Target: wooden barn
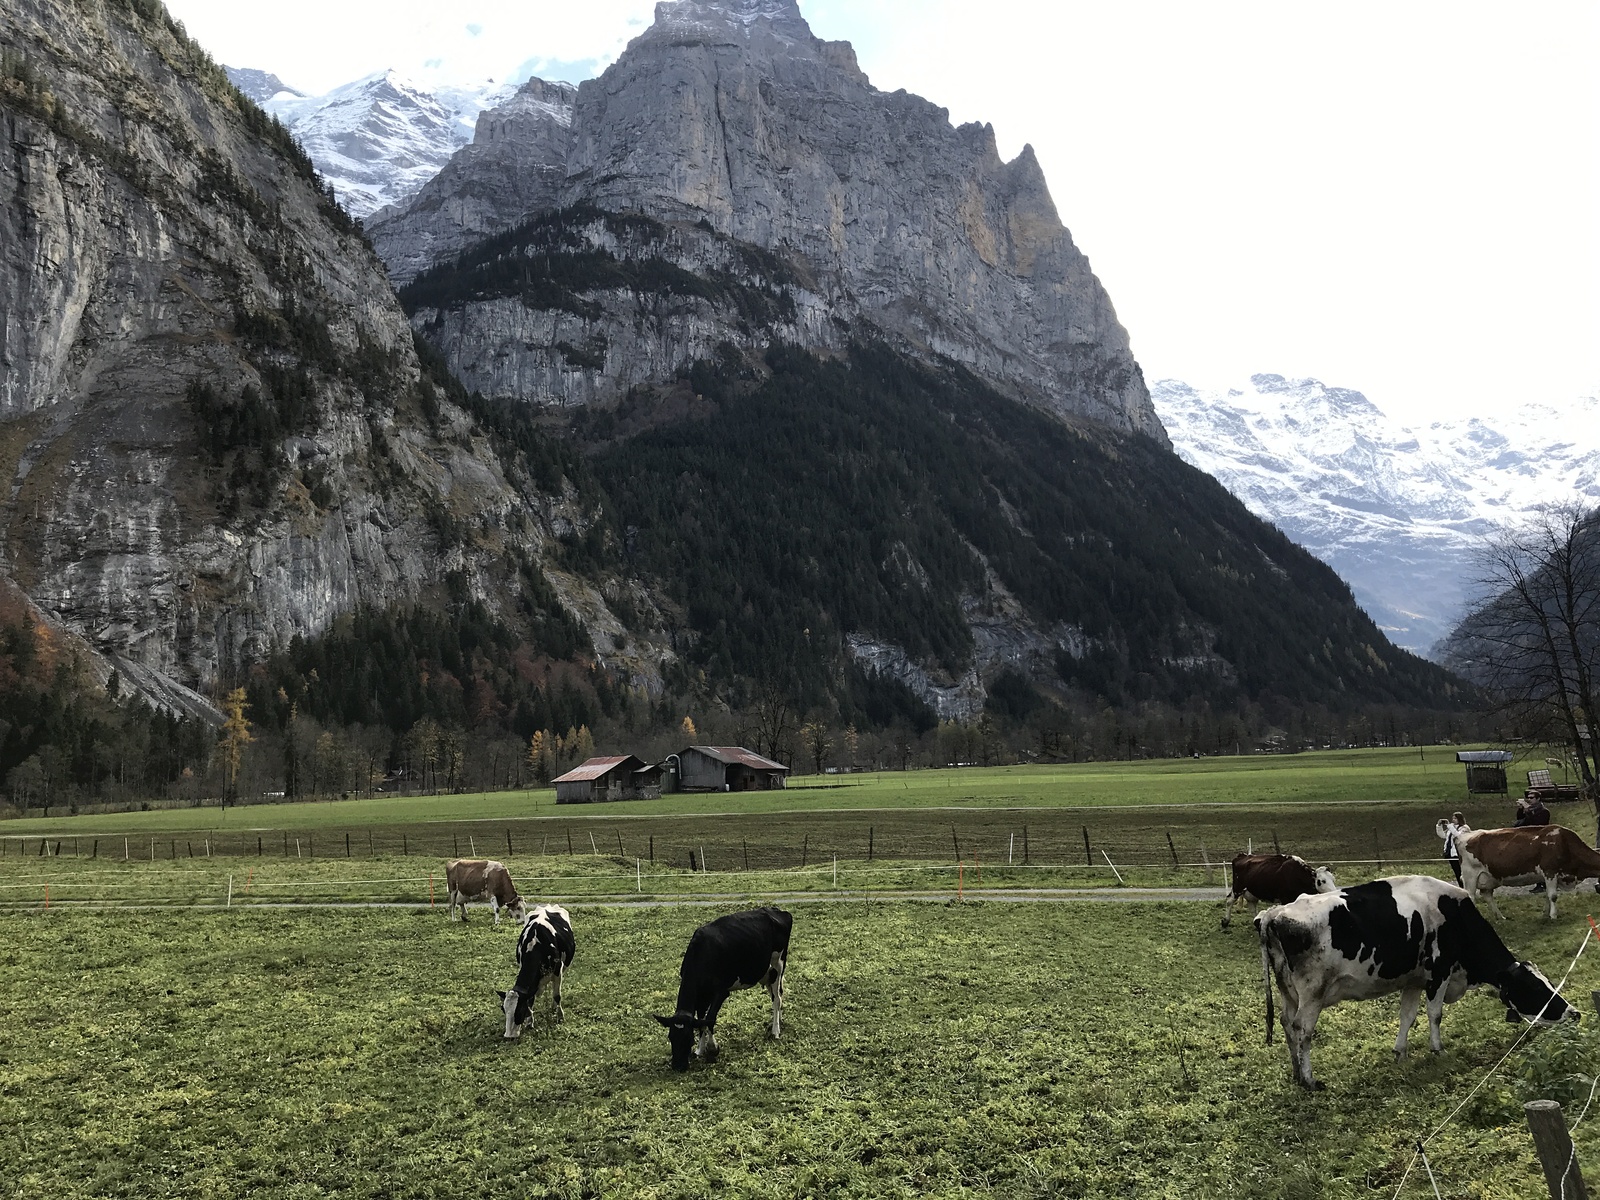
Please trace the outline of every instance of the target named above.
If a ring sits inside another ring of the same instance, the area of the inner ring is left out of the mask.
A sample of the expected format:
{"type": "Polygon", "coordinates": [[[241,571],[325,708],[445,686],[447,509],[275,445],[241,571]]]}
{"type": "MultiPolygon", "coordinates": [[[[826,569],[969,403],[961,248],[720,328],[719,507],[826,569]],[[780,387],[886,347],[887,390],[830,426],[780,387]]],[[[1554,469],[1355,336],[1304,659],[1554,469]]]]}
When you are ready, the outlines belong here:
{"type": "Polygon", "coordinates": [[[693,746],[669,757],[666,770],[675,773],[676,791],[740,791],[781,789],[785,787],[788,767],[741,747],[693,746]]]}
{"type": "Polygon", "coordinates": [[[661,769],[631,755],[595,757],[554,780],[557,803],[585,803],[659,798],[660,794],[661,769]]]}

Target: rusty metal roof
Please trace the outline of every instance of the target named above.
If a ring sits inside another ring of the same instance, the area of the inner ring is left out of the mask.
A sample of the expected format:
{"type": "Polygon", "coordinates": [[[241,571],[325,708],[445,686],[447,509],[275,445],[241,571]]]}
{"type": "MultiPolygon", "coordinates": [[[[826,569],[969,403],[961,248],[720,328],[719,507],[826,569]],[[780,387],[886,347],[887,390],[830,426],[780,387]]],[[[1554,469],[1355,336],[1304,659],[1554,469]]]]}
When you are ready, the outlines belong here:
{"type": "Polygon", "coordinates": [[[639,761],[632,755],[591,758],[579,766],[552,781],[557,784],[562,783],[589,781],[601,778],[623,764],[632,761],[639,761]]]}
{"type": "Polygon", "coordinates": [[[694,746],[690,748],[716,760],[731,765],[743,765],[754,769],[787,771],[791,769],[781,763],[768,759],[742,747],[694,746]]]}

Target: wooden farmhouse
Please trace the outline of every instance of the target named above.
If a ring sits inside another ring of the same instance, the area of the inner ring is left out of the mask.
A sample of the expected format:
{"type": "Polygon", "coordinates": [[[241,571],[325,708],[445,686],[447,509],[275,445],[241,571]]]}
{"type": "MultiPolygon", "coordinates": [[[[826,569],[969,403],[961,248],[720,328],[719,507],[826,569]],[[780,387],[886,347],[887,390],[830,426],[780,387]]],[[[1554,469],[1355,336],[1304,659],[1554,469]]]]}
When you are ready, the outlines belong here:
{"type": "Polygon", "coordinates": [[[658,798],[660,794],[661,769],[631,755],[595,757],[554,780],[557,803],[584,803],[658,798]]]}
{"type": "Polygon", "coordinates": [[[788,767],[741,747],[692,746],[668,758],[667,770],[672,771],[676,760],[676,789],[682,791],[713,791],[726,792],[783,789],[786,785],[788,767]]]}

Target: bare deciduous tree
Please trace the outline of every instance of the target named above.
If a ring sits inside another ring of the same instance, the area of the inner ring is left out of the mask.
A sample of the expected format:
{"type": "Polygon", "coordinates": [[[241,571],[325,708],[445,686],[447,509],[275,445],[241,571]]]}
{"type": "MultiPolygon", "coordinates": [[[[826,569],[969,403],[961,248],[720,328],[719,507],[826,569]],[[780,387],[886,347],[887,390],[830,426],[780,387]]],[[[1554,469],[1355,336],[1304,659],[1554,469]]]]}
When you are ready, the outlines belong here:
{"type": "Polygon", "coordinates": [[[1479,582],[1484,598],[1474,606],[1446,644],[1448,664],[1487,689],[1503,712],[1528,735],[1570,745],[1586,796],[1600,809],[1600,713],[1596,703],[1600,672],[1600,512],[1569,503],[1545,507],[1532,521],[1500,531],[1483,550],[1479,582]]]}

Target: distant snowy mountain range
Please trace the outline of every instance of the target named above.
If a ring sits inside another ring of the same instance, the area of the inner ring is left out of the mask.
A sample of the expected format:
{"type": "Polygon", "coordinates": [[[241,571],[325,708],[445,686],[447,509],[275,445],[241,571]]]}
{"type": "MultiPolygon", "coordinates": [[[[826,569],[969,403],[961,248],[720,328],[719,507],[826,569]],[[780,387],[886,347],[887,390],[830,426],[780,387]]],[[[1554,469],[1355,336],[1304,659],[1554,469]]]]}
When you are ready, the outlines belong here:
{"type": "Polygon", "coordinates": [[[235,86],[287,125],[337,192],[339,200],[352,215],[363,219],[381,207],[411,196],[440,171],[456,151],[471,141],[479,112],[511,98],[516,86],[488,81],[476,87],[427,87],[391,70],[364,77],[317,96],[306,95],[284,84],[276,75],[259,69],[226,67],[235,86]]]}
{"type": "Polygon", "coordinates": [[[1162,380],[1151,388],[1153,402],[1180,456],[1220,480],[1251,509],[1334,567],[1350,583],[1358,600],[1397,644],[1423,654],[1455,625],[1472,591],[1474,553],[1495,525],[1524,517],[1539,503],[1581,497],[1600,505],[1600,398],[1590,395],[1558,408],[1533,403],[1508,409],[1502,417],[1404,426],[1356,391],[1260,373],[1244,388],[1203,392],[1177,380],[1162,380]]]}

